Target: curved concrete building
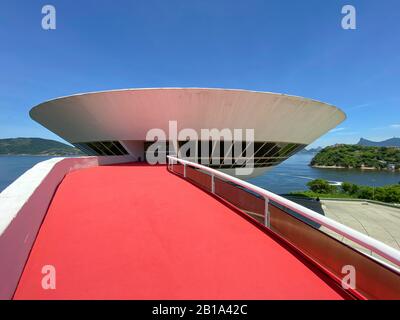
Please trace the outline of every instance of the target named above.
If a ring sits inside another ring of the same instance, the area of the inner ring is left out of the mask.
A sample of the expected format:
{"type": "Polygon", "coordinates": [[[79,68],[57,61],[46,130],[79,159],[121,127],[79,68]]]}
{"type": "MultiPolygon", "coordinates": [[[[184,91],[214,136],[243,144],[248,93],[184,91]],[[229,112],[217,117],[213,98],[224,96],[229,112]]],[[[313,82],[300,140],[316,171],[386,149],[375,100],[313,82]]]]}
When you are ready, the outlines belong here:
{"type": "MultiPolygon", "coordinates": [[[[210,144],[210,151],[215,137],[201,138],[201,129],[244,129],[254,129],[254,171],[253,175],[257,175],[285,160],[345,120],[345,115],[339,108],[314,100],[280,94],[242,90],[194,88],[155,88],[153,89],[133,89],[88,93],[59,98],[45,102],[33,108],[30,112],[32,118],[67,141],[91,155],[115,155],[128,154],[137,159],[146,159],[146,149],[155,141],[146,141],[146,136],[150,129],[157,128],[169,133],[169,121],[176,121],[178,132],[188,127],[196,131],[202,144],[210,144]]],[[[235,168],[244,165],[233,157],[231,162],[223,160],[223,155],[216,156],[211,150],[209,155],[211,166],[232,174],[235,168]]],[[[186,142],[186,138],[166,136],[167,141],[178,139],[176,144],[180,147],[186,142]]]]}

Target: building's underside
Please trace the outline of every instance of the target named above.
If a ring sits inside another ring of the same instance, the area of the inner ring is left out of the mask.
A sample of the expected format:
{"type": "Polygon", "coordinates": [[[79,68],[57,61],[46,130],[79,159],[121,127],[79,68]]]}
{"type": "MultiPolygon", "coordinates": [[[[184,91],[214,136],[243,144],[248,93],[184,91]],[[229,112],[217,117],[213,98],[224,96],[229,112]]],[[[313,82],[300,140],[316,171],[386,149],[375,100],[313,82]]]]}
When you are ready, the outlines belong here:
{"type": "Polygon", "coordinates": [[[31,117],[87,154],[97,156],[120,155],[131,155],[134,160],[147,160],[149,147],[156,141],[147,137],[150,130],[159,129],[166,133],[165,137],[157,140],[158,146],[156,153],[165,156],[172,150],[185,158],[234,174],[234,169],[251,165],[255,168],[253,176],[261,173],[285,160],[336,126],[345,119],[344,113],[337,108],[324,103],[308,99],[278,94],[240,90],[212,89],[189,89],[165,88],[163,89],[134,89],[81,94],[48,101],[33,108],[30,113],[31,117]],[[198,134],[194,145],[195,154],[179,154],[179,149],[188,142],[184,132],[189,128],[198,134]],[[239,140],[233,135],[227,138],[221,134],[226,128],[233,132],[237,129],[243,133],[239,140]],[[254,143],[245,142],[246,138],[244,133],[246,129],[254,129],[254,143]],[[203,129],[216,130],[222,135],[205,137],[201,135],[203,129]],[[176,122],[176,133],[171,133],[170,121],[176,122]],[[171,140],[178,150],[168,148],[171,140]]]}

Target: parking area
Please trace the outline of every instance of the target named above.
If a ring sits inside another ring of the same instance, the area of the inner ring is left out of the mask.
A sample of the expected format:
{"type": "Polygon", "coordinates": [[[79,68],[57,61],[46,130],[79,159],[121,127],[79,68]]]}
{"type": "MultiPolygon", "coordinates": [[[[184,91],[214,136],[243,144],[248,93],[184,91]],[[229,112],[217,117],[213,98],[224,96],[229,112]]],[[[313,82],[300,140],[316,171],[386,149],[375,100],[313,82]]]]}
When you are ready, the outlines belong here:
{"type": "MultiPolygon", "coordinates": [[[[368,235],[389,245],[396,249],[400,250],[400,209],[382,205],[359,201],[321,200],[322,210],[326,216],[335,220],[356,230],[368,235]]],[[[347,240],[341,240],[354,246],[357,246],[347,240]]]]}

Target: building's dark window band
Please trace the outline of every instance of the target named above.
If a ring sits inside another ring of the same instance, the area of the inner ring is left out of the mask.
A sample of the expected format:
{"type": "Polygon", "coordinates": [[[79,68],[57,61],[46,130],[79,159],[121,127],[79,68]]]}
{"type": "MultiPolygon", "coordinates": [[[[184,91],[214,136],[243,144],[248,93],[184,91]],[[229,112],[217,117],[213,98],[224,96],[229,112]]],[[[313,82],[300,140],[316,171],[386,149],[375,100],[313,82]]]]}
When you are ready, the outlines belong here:
{"type": "MultiPolygon", "coordinates": [[[[305,145],[301,145],[292,143],[294,144],[288,144],[284,147],[279,149],[275,148],[274,153],[270,152],[266,152],[268,153],[264,155],[260,158],[267,158],[265,157],[272,158],[282,158],[286,159],[299,150],[305,147],[305,145]]],[[[262,159],[258,158],[256,162],[257,164],[262,162],[262,159]]],[[[254,157],[257,158],[257,157],[258,156],[254,157]]]]}
{"type": "MultiPolygon", "coordinates": [[[[231,166],[233,165],[215,165],[211,164],[207,166],[212,168],[219,169],[232,169],[239,168],[239,166],[233,167],[231,166]]],[[[264,167],[268,167],[275,166],[281,162],[276,162],[278,163],[259,164],[256,164],[252,165],[248,164],[248,167],[260,168],[264,167]]],[[[240,166],[240,168],[244,168],[247,166],[240,166]]]]}
{"type": "Polygon", "coordinates": [[[262,154],[260,151],[259,155],[262,157],[266,157],[268,156],[270,157],[274,155],[275,153],[279,151],[279,147],[278,144],[274,143],[269,143],[265,146],[269,148],[267,148],[262,150],[263,152],[262,154]]]}
{"type": "Polygon", "coordinates": [[[255,156],[259,156],[260,154],[264,154],[266,150],[266,148],[270,148],[269,147],[268,145],[271,143],[265,142],[259,145],[258,144],[257,142],[255,145],[255,156]]]}
{"type": "Polygon", "coordinates": [[[297,147],[298,149],[298,145],[296,144],[289,144],[288,146],[281,150],[282,155],[287,157],[288,156],[292,154],[296,149],[297,147]]]}
{"type": "MultiPolygon", "coordinates": [[[[232,161],[232,165],[235,161],[246,161],[250,159],[251,157],[243,157],[239,158],[231,157],[203,157],[195,155],[195,156],[190,157],[190,156],[185,157],[184,159],[191,161],[195,161],[199,162],[204,159],[219,159],[225,161],[232,161]]],[[[284,157],[252,157],[255,160],[253,161],[258,160],[281,159],[287,159],[287,156],[284,157]]],[[[166,153],[165,151],[162,152],[166,153]]]]}
{"type": "MultiPolygon", "coordinates": [[[[190,150],[188,150],[184,156],[187,160],[195,161],[202,164],[202,159],[208,159],[208,166],[219,169],[244,167],[252,165],[255,167],[267,167],[277,165],[285,160],[295,153],[302,149],[307,145],[295,143],[275,142],[260,142],[258,141],[253,143],[254,151],[253,159],[245,158],[246,152],[251,143],[243,142],[207,141],[178,141],[178,147],[181,148],[187,143],[197,144],[197,154],[195,154],[195,159],[190,159],[190,150]],[[208,150],[208,157],[200,157],[202,150],[208,150]],[[235,149],[235,146],[241,148],[239,157],[234,153],[235,149]],[[216,147],[218,142],[219,142],[219,151],[216,147]],[[227,153],[225,155],[225,148],[227,149],[227,153]],[[249,163],[251,160],[253,164],[249,163]]],[[[156,157],[160,154],[169,154],[169,141],[161,142],[156,151],[156,157]]],[[[152,145],[156,142],[145,141],[145,152],[152,145]]]]}
{"type": "Polygon", "coordinates": [[[129,154],[125,149],[120,142],[116,141],[100,141],[96,142],[87,142],[75,143],[74,146],[75,146],[84,152],[90,155],[103,156],[123,155],[127,155],[129,154]]]}
{"type": "Polygon", "coordinates": [[[91,148],[86,144],[76,144],[77,147],[81,149],[81,150],[85,152],[86,150],[87,154],[88,154],[92,156],[98,156],[99,154],[99,153],[91,148]]]}
{"type": "MultiPolygon", "coordinates": [[[[196,162],[202,164],[224,168],[230,167],[233,168],[240,167],[244,167],[247,165],[251,165],[251,160],[242,158],[239,163],[236,159],[216,158],[212,158],[211,160],[208,158],[193,158],[189,157],[184,159],[186,160],[196,162]],[[209,161],[201,161],[205,159],[209,161]]],[[[278,164],[287,159],[287,157],[280,157],[278,158],[265,158],[261,161],[257,163],[257,158],[253,159],[253,165],[274,165],[278,164]]]]}
{"type": "Polygon", "coordinates": [[[87,154],[87,155],[94,156],[98,154],[96,153],[91,149],[87,147],[87,146],[83,144],[75,143],[74,146],[81,150],[83,152],[87,154]]]}
{"type": "Polygon", "coordinates": [[[106,144],[108,143],[99,142],[99,144],[98,142],[99,146],[101,146],[103,153],[108,154],[114,154],[110,149],[110,145],[106,144]]]}
{"type": "Polygon", "coordinates": [[[102,155],[104,154],[100,151],[102,150],[96,149],[98,148],[89,143],[81,143],[81,145],[83,145],[88,146],[86,147],[93,151],[95,155],[100,156],[98,155],[102,155]]]}
{"type": "MultiPolygon", "coordinates": [[[[253,143],[256,156],[269,156],[276,153],[280,151],[286,153],[288,152],[290,148],[297,146],[305,147],[306,145],[294,143],[274,142],[255,142],[253,143]]],[[[250,143],[243,142],[207,141],[178,141],[178,147],[180,148],[187,143],[192,143],[198,146],[198,154],[201,154],[202,148],[207,144],[208,153],[216,147],[216,143],[220,144],[219,155],[225,154],[225,143],[230,147],[226,148],[233,154],[236,145],[241,144],[240,149],[241,153],[243,153],[250,143]]],[[[167,141],[160,141],[160,148],[168,151],[169,142],[167,141]]],[[[152,145],[158,142],[146,141],[145,144],[145,151],[152,145]]]]}
{"type": "Polygon", "coordinates": [[[88,143],[87,145],[99,155],[101,156],[105,156],[108,155],[104,152],[102,147],[100,147],[99,143],[88,143]]]}

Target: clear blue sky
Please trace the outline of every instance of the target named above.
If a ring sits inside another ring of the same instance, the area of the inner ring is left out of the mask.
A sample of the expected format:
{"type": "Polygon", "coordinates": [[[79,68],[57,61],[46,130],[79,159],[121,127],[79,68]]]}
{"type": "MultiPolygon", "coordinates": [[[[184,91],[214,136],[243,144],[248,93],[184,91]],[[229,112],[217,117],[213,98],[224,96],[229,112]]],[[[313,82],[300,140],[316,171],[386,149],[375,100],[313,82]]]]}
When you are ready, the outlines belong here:
{"type": "Polygon", "coordinates": [[[28,113],[32,106],[48,99],[81,92],[136,87],[203,87],[236,88],[285,93],[312,98],[336,105],[347,113],[348,119],[343,124],[317,141],[313,146],[332,144],[337,142],[354,143],[361,137],[378,140],[400,135],[400,0],[262,0],[258,1],[220,0],[148,0],[144,1],[124,0],[51,0],[45,1],[27,0],[2,0],[0,6],[0,138],[26,136],[60,139],[30,119],[28,113]],[[45,32],[41,27],[41,7],[46,4],[53,4],[57,10],[57,30],[45,32]],[[346,4],[353,4],[357,10],[357,30],[343,30],[341,26],[341,7],[346,4]]]}

